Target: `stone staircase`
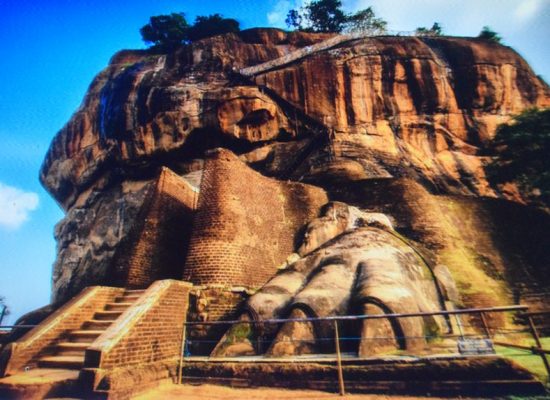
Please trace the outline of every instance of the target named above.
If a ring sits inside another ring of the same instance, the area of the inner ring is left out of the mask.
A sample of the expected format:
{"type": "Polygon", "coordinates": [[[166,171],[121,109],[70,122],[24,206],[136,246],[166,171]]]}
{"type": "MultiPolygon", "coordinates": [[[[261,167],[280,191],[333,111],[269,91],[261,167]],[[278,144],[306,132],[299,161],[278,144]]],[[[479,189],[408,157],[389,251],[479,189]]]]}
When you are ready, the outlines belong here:
{"type": "Polygon", "coordinates": [[[116,297],[114,301],[105,305],[104,309],[95,313],[93,318],[83,323],[80,329],[70,331],[56,343],[45,351],[49,354],[39,358],[37,364],[39,368],[53,368],[75,370],[79,370],[84,366],[85,351],[94,341],[98,337],[105,332],[120,315],[134,303],[145,290],[126,290],[122,296],[116,297]]]}
{"type": "Polygon", "coordinates": [[[175,365],[181,352],[182,328],[187,311],[190,283],[174,280],[160,280],[152,283],[146,290],[135,290],[116,287],[97,286],[89,287],[60,307],[21,338],[5,347],[0,354],[0,399],[100,398],[105,399],[131,398],[131,394],[155,385],[161,380],[173,378],[175,365]]]}

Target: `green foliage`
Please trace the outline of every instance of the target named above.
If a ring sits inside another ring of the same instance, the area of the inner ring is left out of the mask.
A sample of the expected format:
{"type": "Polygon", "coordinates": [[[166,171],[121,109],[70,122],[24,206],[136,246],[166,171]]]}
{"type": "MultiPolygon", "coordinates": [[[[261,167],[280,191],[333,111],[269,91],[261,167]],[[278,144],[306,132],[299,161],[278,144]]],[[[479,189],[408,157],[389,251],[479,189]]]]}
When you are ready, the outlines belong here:
{"type": "Polygon", "coordinates": [[[484,26],[478,36],[478,38],[496,42],[501,43],[502,38],[494,31],[488,26],[484,26]]]}
{"type": "Polygon", "coordinates": [[[423,317],[423,333],[428,343],[433,343],[439,341],[441,333],[438,325],[434,318],[430,316],[431,317],[423,317]]]}
{"type": "Polygon", "coordinates": [[[292,9],[288,12],[286,20],[287,25],[291,28],[302,31],[319,32],[339,32],[346,31],[351,32],[358,31],[365,32],[382,33],[386,31],[387,22],[382,19],[376,17],[374,12],[371,7],[361,10],[354,14],[346,14],[342,9],[342,2],[339,0],[317,0],[309,3],[298,10],[292,9]]]}
{"type": "Polygon", "coordinates": [[[434,23],[430,29],[429,29],[425,27],[418,27],[415,32],[417,36],[439,36],[443,35],[443,29],[441,25],[437,22],[434,22],[434,23]]]}
{"type": "Polygon", "coordinates": [[[157,49],[166,52],[173,50],[183,43],[194,41],[220,34],[240,31],[239,22],[234,19],[226,18],[217,13],[209,16],[198,16],[195,20],[194,24],[190,26],[186,20],[184,13],[173,13],[169,15],[162,15],[150,17],[150,22],[140,29],[141,36],[144,42],[151,45],[153,49],[157,49]]]}
{"type": "Polygon", "coordinates": [[[380,18],[376,18],[375,14],[371,6],[366,9],[361,10],[351,15],[347,16],[346,26],[345,30],[351,32],[362,32],[374,34],[381,34],[385,32],[387,27],[387,22],[380,18]]]}
{"type": "Polygon", "coordinates": [[[5,303],[5,298],[2,296],[0,296],[0,324],[1,324],[3,317],[10,315],[10,311],[8,307],[5,303]]]}
{"type": "Polygon", "coordinates": [[[241,342],[247,340],[252,340],[253,332],[250,324],[244,323],[239,323],[232,327],[227,335],[227,344],[229,345],[241,342]]]}
{"type": "Polygon", "coordinates": [[[189,26],[183,13],[171,13],[173,14],[154,16],[150,17],[150,22],[141,28],[140,31],[143,41],[154,46],[154,47],[164,51],[168,51],[172,50],[181,44],[185,39],[186,41],[189,26]]]}
{"type": "Polygon", "coordinates": [[[191,41],[195,41],[204,38],[226,33],[239,32],[240,30],[239,22],[237,20],[229,18],[225,18],[221,15],[217,13],[209,16],[198,16],[195,20],[194,25],[188,29],[188,39],[191,41]]]}
{"type": "Polygon", "coordinates": [[[288,13],[285,22],[287,26],[295,29],[300,31],[304,30],[303,21],[304,23],[304,16],[302,12],[294,9],[291,9],[288,13]]]}
{"type": "MultiPolygon", "coordinates": [[[[496,345],[495,348],[497,354],[513,361],[525,368],[538,377],[541,382],[549,382],[549,377],[540,355],[534,353],[530,350],[525,350],[496,345]]],[[[525,346],[535,346],[534,340],[531,338],[517,338],[512,342],[525,346]]],[[[550,347],[550,338],[541,338],[542,348],[546,349],[550,347]]],[[[527,397],[510,397],[509,400],[516,399],[527,399],[527,397]]],[[[535,400],[537,397],[529,397],[529,399],[535,400]]],[[[540,397],[541,400],[547,397],[540,397]]]]}
{"type": "Polygon", "coordinates": [[[491,183],[498,184],[509,182],[516,182],[521,190],[529,196],[541,201],[546,207],[550,207],[550,109],[541,110],[534,108],[529,109],[514,117],[512,123],[499,126],[494,140],[491,145],[490,150],[494,152],[496,156],[492,163],[487,167],[487,174],[491,183]]]}
{"type": "Polygon", "coordinates": [[[307,16],[310,22],[312,31],[317,32],[340,32],[343,30],[346,20],[346,16],[341,9],[342,4],[340,0],[321,0],[317,1],[313,1],[306,6],[307,16]]]}

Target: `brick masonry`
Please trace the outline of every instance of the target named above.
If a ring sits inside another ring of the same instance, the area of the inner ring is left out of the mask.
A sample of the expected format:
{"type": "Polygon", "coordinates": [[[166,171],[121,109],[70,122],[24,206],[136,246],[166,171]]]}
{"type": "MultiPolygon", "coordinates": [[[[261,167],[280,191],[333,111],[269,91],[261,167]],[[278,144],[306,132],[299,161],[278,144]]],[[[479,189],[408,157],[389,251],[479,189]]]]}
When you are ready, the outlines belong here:
{"type": "Polygon", "coordinates": [[[186,282],[171,280],[164,280],[156,282],[98,338],[94,342],[86,351],[85,362],[85,368],[96,368],[108,370],[115,368],[156,362],[177,357],[180,353],[183,328],[187,313],[189,294],[192,285],[186,282]]]}
{"type": "Polygon", "coordinates": [[[153,190],[149,194],[139,214],[137,223],[130,233],[114,258],[115,282],[128,288],[147,288],[153,281],[165,279],[181,279],[191,232],[193,214],[197,202],[198,194],[189,183],[167,168],[162,168],[153,190]]]}
{"type": "Polygon", "coordinates": [[[242,286],[250,288],[256,288],[261,286],[276,273],[277,268],[295,250],[295,242],[299,231],[305,224],[318,215],[320,207],[328,201],[326,194],[322,189],[298,183],[284,182],[262,176],[247,166],[228,150],[217,149],[209,154],[205,164],[195,221],[190,243],[189,252],[182,279],[200,285],[220,284],[227,286],[242,286]]]}
{"type": "Polygon", "coordinates": [[[87,288],[53,313],[35,328],[30,331],[20,339],[4,349],[0,358],[4,362],[0,367],[0,376],[11,375],[22,370],[27,366],[34,367],[43,350],[53,343],[68,331],[80,328],[83,323],[91,318],[97,310],[103,309],[106,303],[113,302],[116,296],[123,293],[125,289],[117,288],[96,286],[87,288]]]}

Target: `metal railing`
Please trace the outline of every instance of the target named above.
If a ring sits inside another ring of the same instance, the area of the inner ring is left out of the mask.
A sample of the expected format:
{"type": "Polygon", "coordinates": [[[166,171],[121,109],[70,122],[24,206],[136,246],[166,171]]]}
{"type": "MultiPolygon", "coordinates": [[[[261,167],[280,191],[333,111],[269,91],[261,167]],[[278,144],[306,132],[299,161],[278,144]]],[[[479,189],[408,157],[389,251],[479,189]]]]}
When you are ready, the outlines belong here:
{"type": "Polygon", "coordinates": [[[439,357],[464,357],[497,353],[494,345],[503,346],[511,345],[524,348],[541,357],[549,376],[547,355],[549,351],[544,349],[532,317],[542,313],[527,313],[528,307],[521,305],[478,308],[431,312],[374,314],[297,318],[276,318],[263,320],[245,319],[226,321],[191,321],[184,324],[187,335],[182,345],[181,363],[188,361],[255,361],[263,358],[273,361],[325,361],[336,362],[341,393],[344,385],[341,375],[343,359],[347,362],[382,357],[408,358],[439,357]],[[439,318],[439,329],[413,336],[404,334],[398,323],[412,318],[421,319],[424,327],[427,320],[434,321],[439,318]],[[380,334],[383,330],[364,338],[361,332],[363,322],[388,320],[394,334],[380,334]],[[214,350],[246,342],[255,352],[253,356],[249,352],[242,355],[213,354],[214,350]],[[283,356],[272,351],[279,344],[283,347],[307,348],[306,355],[300,355],[300,351],[283,356]],[[292,332],[309,330],[304,328],[283,330],[284,324],[308,324],[310,335],[295,337],[292,332]],[[387,346],[387,353],[374,351],[371,355],[360,355],[359,348],[382,348],[387,346]],[[537,347],[515,344],[527,339],[535,341],[537,347]],[[510,313],[516,317],[516,323],[511,323],[510,313]],[[422,343],[408,349],[408,343],[422,343]],[[232,334],[232,329],[241,329],[241,333],[232,334]]]}
{"type": "Polygon", "coordinates": [[[378,37],[385,37],[389,36],[396,37],[436,37],[436,34],[428,32],[421,33],[414,31],[391,31],[369,30],[350,32],[334,36],[328,39],[293,51],[285,55],[260,64],[240,69],[239,73],[244,76],[249,77],[286,65],[303,58],[311,54],[330,49],[344,43],[359,39],[378,37]]]}

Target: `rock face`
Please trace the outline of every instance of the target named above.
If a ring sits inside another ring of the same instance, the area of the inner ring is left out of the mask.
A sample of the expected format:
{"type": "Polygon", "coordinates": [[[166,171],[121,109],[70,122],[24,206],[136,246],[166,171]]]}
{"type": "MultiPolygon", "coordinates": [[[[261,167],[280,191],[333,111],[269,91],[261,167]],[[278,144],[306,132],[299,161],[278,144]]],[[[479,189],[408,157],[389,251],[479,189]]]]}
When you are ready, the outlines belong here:
{"type": "MultiPolygon", "coordinates": [[[[305,256],[280,272],[247,301],[245,308],[247,317],[259,321],[280,318],[316,318],[338,315],[412,313],[438,311],[444,307],[445,298],[438,282],[429,266],[417,252],[389,226],[379,227],[379,219],[341,203],[330,203],[325,209],[323,215],[309,224],[300,251],[305,256]]],[[[269,347],[256,346],[259,351],[271,356],[281,356],[321,352],[327,348],[326,338],[334,337],[334,325],[329,321],[300,322],[292,321],[279,326],[275,324],[263,324],[261,333],[249,332],[245,342],[233,343],[227,347],[225,338],[234,334],[230,331],[215,350],[214,355],[237,354],[236,346],[247,354],[252,351],[243,344],[265,343],[273,338],[269,347]]],[[[349,332],[348,336],[362,338],[355,350],[362,356],[371,355],[387,347],[387,339],[377,340],[381,337],[396,338],[395,347],[409,350],[422,345],[421,337],[428,330],[445,331],[449,328],[444,321],[432,318],[405,318],[390,324],[387,320],[365,320],[358,332],[349,332]]]]}
{"type": "MultiPolygon", "coordinates": [[[[333,131],[332,159],[327,161],[325,151],[317,150],[296,174],[345,176],[352,179],[409,175],[418,176],[440,190],[471,194],[495,195],[486,182],[483,171],[484,157],[480,156],[478,146],[492,137],[497,125],[528,106],[550,106],[549,89],[532,72],[527,64],[511,49],[491,42],[474,39],[385,37],[351,40],[333,49],[310,55],[289,65],[257,75],[251,82],[238,76],[236,70],[282,56],[300,47],[326,39],[326,35],[287,34],[277,30],[253,30],[237,35],[225,35],[203,40],[167,55],[153,55],[143,52],[121,52],[113,58],[111,65],[96,77],[81,107],[53,141],[42,169],[41,179],[50,192],[66,207],[71,206],[86,187],[93,186],[98,177],[117,169],[131,169],[142,164],[170,164],[178,173],[192,156],[201,157],[205,148],[224,145],[240,152],[281,140],[312,137],[319,125],[333,131]]],[[[265,170],[275,174],[281,166],[273,163],[281,150],[288,164],[288,146],[267,146],[261,157],[255,152],[255,161],[267,164],[265,170]]]]}
{"type": "MultiPolygon", "coordinates": [[[[403,312],[440,309],[445,299],[463,306],[485,306],[509,304],[517,287],[539,292],[550,286],[548,270],[550,216],[526,205],[521,193],[493,189],[485,179],[484,167],[490,159],[482,150],[493,138],[496,127],[527,107],[550,107],[550,90],[513,49],[481,39],[393,37],[341,38],[325,34],[289,33],[274,29],[257,29],[205,39],[163,55],[142,51],[120,51],[92,83],[81,107],[53,140],[41,170],[40,181],[68,212],[56,229],[58,256],[54,269],[54,300],[61,302],[91,283],[142,287],[163,276],[189,280],[196,284],[238,286],[242,292],[261,290],[247,302],[250,312],[242,318],[369,313],[403,312]],[[252,75],[242,68],[258,66],[252,75]],[[148,265],[148,255],[156,261],[148,265]]],[[[319,334],[332,335],[329,327],[289,325],[272,332],[273,347],[260,351],[275,354],[316,351],[319,334]],[[294,332],[303,336],[303,349],[287,348],[283,339],[294,332]]],[[[360,327],[361,337],[370,339],[393,331],[395,339],[357,350],[364,354],[417,344],[398,342],[399,332],[418,333],[445,328],[443,321],[413,321],[402,327],[380,318],[360,327]]],[[[224,354],[258,352],[252,339],[224,354]]],[[[220,315],[204,306],[196,315],[220,315]]]]}

